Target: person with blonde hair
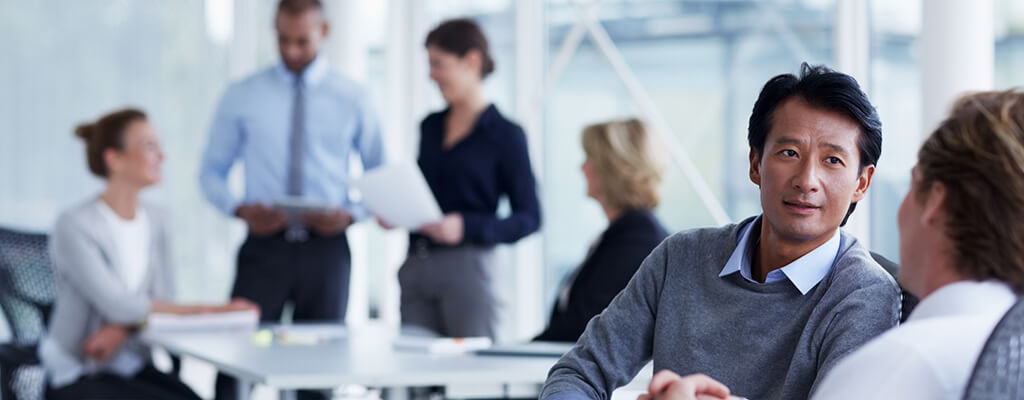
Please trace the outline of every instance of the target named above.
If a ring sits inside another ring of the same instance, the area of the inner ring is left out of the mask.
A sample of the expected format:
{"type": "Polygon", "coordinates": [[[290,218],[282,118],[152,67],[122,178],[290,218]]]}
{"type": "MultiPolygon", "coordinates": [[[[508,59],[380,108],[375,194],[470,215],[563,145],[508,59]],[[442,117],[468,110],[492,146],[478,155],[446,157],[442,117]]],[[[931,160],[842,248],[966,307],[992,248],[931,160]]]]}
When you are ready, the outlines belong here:
{"type": "Polygon", "coordinates": [[[668,234],[653,214],[653,210],[659,203],[666,158],[656,140],[641,120],[629,119],[595,124],[585,128],[582,135],[582,144],[586,158],[581,168],[587,183],[587,195],[600,204],[609,222],[608,226],[591,248],[583,262],[567,279],[560,290],[547,327],[535,340],[544,341],[575,342],[583,332],[588,321],[603,310],[626,285],[644,259],[668,234]]]}

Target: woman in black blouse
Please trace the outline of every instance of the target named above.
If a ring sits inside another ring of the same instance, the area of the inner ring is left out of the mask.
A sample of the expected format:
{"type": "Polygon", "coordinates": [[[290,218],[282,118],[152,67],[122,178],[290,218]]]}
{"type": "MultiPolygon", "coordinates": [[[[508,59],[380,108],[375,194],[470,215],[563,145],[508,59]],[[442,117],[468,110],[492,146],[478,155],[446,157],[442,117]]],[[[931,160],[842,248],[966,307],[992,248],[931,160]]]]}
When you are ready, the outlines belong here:
{"type": "Polygon", "coordinates": [[[428,34],[425,45],[429,56],[431,78],[437,85],[448,106],[445,110],[429,115],[422,121],[420,149],[418,163],[444,214],[442,221],[423,226],[411,235],[409,256],[399,272],[401,291],[401,316],[403,326],[418,326],[449,337],[494,336],[497,319],[498,303],[491,287],[494,260],[493,247],[499,243],[512,243],[537,230],[540,225],[540,211],[524,133],[519,126],[505,118],[483,95],[483,79],[494,70],[486,39],[478,26],[468,18],[445,21],[428,34]],[[498,202],[502,196],[507,196],[512,214],[503,218],[497,215],[498,202]]]}
{"type": "Polygon", "coordinates": [[[664,157],[641,121],[632,119],[593,125],[584,129],[582,140],[586,158],[582,169],[588,185],[587,194],[601,205],[609,224],[578,269],[569,276],[560,290],[547,328],[534,340],[566,342],[576,342],[590,319],[605,309],[614,297],[625,287],[644,259],[668,235],[651,211],[659,204],[664,157]]]}

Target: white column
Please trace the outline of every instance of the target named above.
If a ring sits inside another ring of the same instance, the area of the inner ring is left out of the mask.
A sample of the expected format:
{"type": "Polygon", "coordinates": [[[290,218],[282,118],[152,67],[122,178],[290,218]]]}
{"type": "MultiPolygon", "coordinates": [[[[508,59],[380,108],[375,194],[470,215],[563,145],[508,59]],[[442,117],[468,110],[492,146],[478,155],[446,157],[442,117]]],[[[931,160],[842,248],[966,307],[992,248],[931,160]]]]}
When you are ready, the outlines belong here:
{"type": "MultiPolygon", "coordinates": [[[[366,39],[366,3],[352,0],[332,0],[324,3],[325,16],[330,28],[323,51],[332,67],[337,69],[348,78],[365,85],[368,75],[367,61],[368,55],[368,43],[366,39]]],[[[369,283],[370,266],[376,257],[371,253],[371,227],[361,223],[348,229],[346,234],[351,250],[350,276],[346,322],[350,327],[365,324],[369,319],[370,288],[369,283]]],[[[350,163],[350,170],[354,176],[362,173],[362,165],[353,158],[350,163]]]]}
{"type": "MultiPolygon", "coordinates": [[[[836,5],[834,47],[835,69],[854,77],[865,92],[870,94],[869,60],[870,48],[870,31],[868,7],[868,0],[839,0],[836,5]]],[[[851,233],[865,243],[870,243],[870,224],[871,208],[870,195],[858,203],[856,212],[852,214],[844,229],[851,233]]]]}
{"type": "Polygon", "coordinates": [[[922,28],[920,38],[921,55],[920,60],[923,107],[923,135],[930,133],[949,111],[952,104],[964,91],[992,90],[994,77],[994,0],[928,0],[922,2],[922,28]]]}
{"type": "MultiPolygon", "coordinates": [[[[538,181],[538,189],[543,189],[543,107],[535,106],[544,80],[544,63],[546,28],[544,17],[544,0],[517,0],[514,4],[515,9],[516,61],[515,67],[516,91],[516,111],[527,136],[532,166],[538,181]]],[[[532,235],[516,244],[515,261],[516,280],[513,299],[509,303],[514,305],[512,313],[515,339],[528,338],[542,330],[545,318],[545,307],[543,303],[544,271],[543,242],[539,235],[532,235]]]]}
{"type": "MultiPolygon", "coordinates": [[[[422,0],[389,0],[387,24],[386,67],[386,110],[381,110],[383,129],[390,133],[389,156],[393,163],[414,163],[419,141],[418,126],[426,108],[424,99],[427,88],[427,62],[422,42],[426,34],[425,7],[422,0]]],[[[383,272],[383,286],[375,295],[380,297],[380,319],[387,323],[396,325],[400,324],[399,303],[400,288],[397,281],[397,272],[407,254],[408,231],[396,229],[386,233],[383,272]]]]}
{"type": "Polygon", "coordinates": [[[232,23],[233,31],[228,48],[230,57],[228,61],[229,79],[233,81],[239,80],[252,73],[258,68],[257,61],[259,38],[272,34],[267,31],[273,28],[271,16],[259,15],[257,8],[232,3],[233,17],[232,23]]]}
{"type": "Polygon", "coordinates": [[[327,20],[330,25],[330,30],[326,44],[327,55],[331,65],[338,69],[348,77],[358,82],[365,82],[368,75],[367,62],[367,55],[368,45],[365,32],[368,28],[364,25],[367,21],[365,3],[354,0],[332,0],[324,4],[327,20]]]}

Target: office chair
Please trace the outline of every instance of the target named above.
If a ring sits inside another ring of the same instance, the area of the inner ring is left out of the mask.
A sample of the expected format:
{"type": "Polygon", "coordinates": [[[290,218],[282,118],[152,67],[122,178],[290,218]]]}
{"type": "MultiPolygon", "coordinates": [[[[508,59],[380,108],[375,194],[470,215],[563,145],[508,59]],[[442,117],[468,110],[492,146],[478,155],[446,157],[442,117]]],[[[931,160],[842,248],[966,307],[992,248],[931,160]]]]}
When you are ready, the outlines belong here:
{"type": "Polygon", "coordinates": [[[37,356],[38,341],[44,332],[55,296],[55,286],[53,272],[47,248],[48,239],[46,234],[22,232],[0,228],[0,306],[11,330],[14,341],[0,345],[0,397],[5,400],[14,399],[33,399],[42,397],[44,378],[44,373],[37,356]]]}
{"type": "Polygon", "coordinates": [[[1014,399],[1024,398],[1024,302],[1019,300],[1003,317],[992,332],[983,348],[968,382],[964,397],[965,400],[1014,399]]]}
{"type": "MultiPolygon", "coordinates": [[[[901,304],[900,323],[905,322],[920,300],[914,295],[901,287],[901,304]]],[[[899,265],[898,264],[875,252],[870,252],[873,259],[883,267],[894,279],[898,278],[899,265]]]]}

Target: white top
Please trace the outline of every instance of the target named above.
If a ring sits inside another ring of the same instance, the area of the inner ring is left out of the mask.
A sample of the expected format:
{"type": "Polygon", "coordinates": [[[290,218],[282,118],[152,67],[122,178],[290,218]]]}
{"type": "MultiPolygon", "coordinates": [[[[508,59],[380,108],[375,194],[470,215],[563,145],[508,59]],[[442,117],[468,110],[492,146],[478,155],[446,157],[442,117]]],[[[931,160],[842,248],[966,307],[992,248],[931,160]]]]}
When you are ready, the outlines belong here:
{"type": "Polygon", "coordinates": [[[967,382],[984,345],[990,334],[1002,317],[1018,298],[1007,284],[993,281],[980,282],[962,281],[942,287],[924,299],[912,313],[906,323],[889,331],[868,343],[840,362],[827,376],[815,392],[813,399],[943,399],[958,400],[962,398],[967,382]]]}
{"type": "Polygon", "coordinates": [[[100,198],[96,203],[99,210],[111,231],[121,262],[113,264],[118,266],[118,273],[125,287],[131,292],[138,293],[148,270],[150,249],[150,230],[148,217],[142,207],[136,210],[135,218],[130,220],[124,219],[118,215],[100,198]]]}

